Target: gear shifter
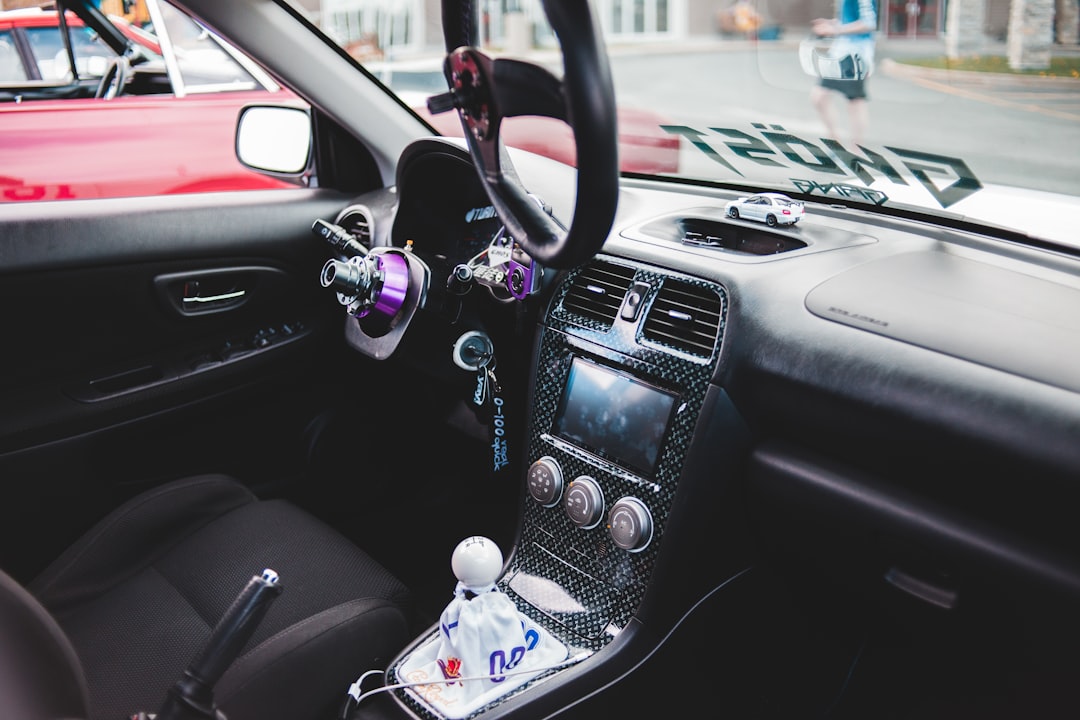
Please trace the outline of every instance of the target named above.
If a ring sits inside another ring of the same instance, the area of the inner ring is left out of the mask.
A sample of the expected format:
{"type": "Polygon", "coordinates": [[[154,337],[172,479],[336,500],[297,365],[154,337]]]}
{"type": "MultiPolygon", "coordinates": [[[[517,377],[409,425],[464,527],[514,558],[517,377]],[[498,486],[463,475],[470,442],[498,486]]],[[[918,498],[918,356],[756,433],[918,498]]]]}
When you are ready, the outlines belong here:
{"type": "MultiPolygon", "coordinates": [[[[217,709],[213,696],[213,687],[246,645],[271,604],[282,591],[277,573],[270,569],[265,569],[260,575],[254,575],[219,621],[203,650],[191,663],[177,682],[169,691],[160,711],[154,716],[154,720],[224,720],[224,715],[217,709]]],[[[133,717],[139,720],[150,716],[140,713],[133,717]]]]}
{"type": "Polygon", "coordinates": [[[495,582],[501,573],[503,562],[503,556],[497,545],[487,537],[474,536],[464,539],[454,550],[451,560],[451,566],[454,574],[466,592],[475,595],[493,590],[495,582]]]}
{"type": "Polygon", "coordinates": [[[418,685],[410,691],[442,716],[451,719],[462,718],[529,681],[532,677],[563,662],[569,654],[567,648],[543,628],[518,611],[514,601],[498,587],[497,581],[503,570],[503,554],[490,538],[473,536],[461,541],[452,553],[451,566],[458,581],[453,598],[441,614],[437,634],[413,652],[397,670],[400,682],[418,685]]]}

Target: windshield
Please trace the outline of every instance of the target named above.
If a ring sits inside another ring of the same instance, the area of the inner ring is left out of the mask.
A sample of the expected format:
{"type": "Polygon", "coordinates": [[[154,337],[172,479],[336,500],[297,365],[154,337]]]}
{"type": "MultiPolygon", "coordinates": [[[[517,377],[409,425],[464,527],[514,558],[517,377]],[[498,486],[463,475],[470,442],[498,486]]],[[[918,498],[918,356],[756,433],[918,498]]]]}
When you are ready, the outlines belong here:
{"type": "MultiPolygon", "coordinates": [[[[1074,167],[1080,152],[1080,60],[1076,3],[1033,0],[1047,12],[1009,13],[1009,0],[962,1],[958,0],[595,0],[592,5],[604,31],[618,102],[620,167],[626,173],[724,185],[749,193],[773,190],[799,200],[917,211],[1019,231],[1038,239],[1077,245],[1070,219],[1080,210],[1080,175],[1074,167]]],[[[320,11],[300,10],[443,134],[462,134],[454,112],[431,115],[425,98],[445,90],[437,3],[372,0],[323,0],[320,11]]],[[[480,4],[477,33],[486,54],[526,58],[562,75],[558,44],[545,19],[540,0],[494,0],[480,4]]],[[[573,163],[572,135],[560,121],[528,117],[506,120],[502,139],[516,146],[573,163]]]]}

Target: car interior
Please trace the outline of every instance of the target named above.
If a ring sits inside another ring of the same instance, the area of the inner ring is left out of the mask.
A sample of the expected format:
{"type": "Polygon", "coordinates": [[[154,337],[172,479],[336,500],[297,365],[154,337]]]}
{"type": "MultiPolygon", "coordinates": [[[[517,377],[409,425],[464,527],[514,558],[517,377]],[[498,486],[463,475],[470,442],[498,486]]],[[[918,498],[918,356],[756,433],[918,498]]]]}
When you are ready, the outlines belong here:
{"type": "Polygon", "coordinates": [[[136,8],[130,1],[103,8],[100,3],[59,14],[54,6],[15,9],[5,17],[12,29],[0,36],[0,102],[19,102],[39,100],[112,99],[118,96],[179,95],[221,90],[278,89],[275,83],[242,55],[167,2],[144,3],[146,15],[153,16],[153,33],[121,16],[106,12],[110,9],[136,8]],[[166,51],[172,61],[164,61],[166,51]]]}
{"type": "MultiPolygon", "coordinates": [[[[308,110],[264,104],[238,120],[238,148],[261,125],[287,146],[285,126],[302,113],[303,168],[247,158],[294,189],[0,204],[0,481],[0,716],[7,718],[405,720],[690,715],[748,718],[1071,718],[1079,710],[1080,565],[1076,510],[1080,505],[1080,249],[969,221],[796,192],[806,217],[780,227],[728,215],[725,204],[765,188],[619,174],[614,92],[604,42],[590,4],[574,0],[542,3],[562,49],[562,76],[521,60],[493,59],[476,46],[474,2],[441,1],[448,87],[428,107],[460,115],[465,138],[443,138],[310,27],[291,5],[270,0],[176,1],[311,105],[308,110]],[[494,689],[470,695],[470,675],[431,675],[449,611],[485,595],[508,601],[528,645],[479,671],[494,689]],[[503,146],[498,123],[518,114],[557,117],[573,127],[577,167],[503,146]],[[495,571],[473,584],[457,562],[463,545],[477,537],[495,571]]],[[[64,1],[90,23],[94,2],[64,1]]]]}

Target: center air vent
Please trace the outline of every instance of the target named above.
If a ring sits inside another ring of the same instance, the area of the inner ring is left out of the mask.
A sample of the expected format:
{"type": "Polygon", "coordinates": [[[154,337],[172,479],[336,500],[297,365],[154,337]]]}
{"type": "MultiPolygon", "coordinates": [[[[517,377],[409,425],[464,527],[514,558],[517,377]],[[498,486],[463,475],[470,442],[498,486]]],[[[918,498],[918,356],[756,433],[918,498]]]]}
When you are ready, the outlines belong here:
{"type": "Polygon", "coordinates": [[[622,266],[607,262],[596,262],[582,270],[574,279],[563,301],[563,309],[567,312],[589,321],[591,326],[598,326],[602,329],[609,329],[617,316],[627,291],[632,282],[635,272],[633,268],[622,266]]]}
{"type": "Polygon", "coordinates": [[[642,331],[643,338],[701,357],[710,357],[716,342],[722,316],[723,302],[716,290],[677,280],[667,279],[663,284],[646,318],[642,331]]]}
{"type": "MultiPolygon", "coordinates": [[[[706,251],[715,251],[727,260],[754,261],[808,249],[807,239],[812,235],[797,227],[769,228],[763,223],[727,218],[722,206],[692,208],[677,214],[665,215],[623,232],[625,236],[635,239],[676,244],[706,251]]],[[[812,234],[819,239],[824,236],[818,232],[812,234]]]]}
{"type": "Polygon", "coordinates": [[[372,229],[373,223],[371,213],[367,207],[360,205],[352,205],[345,208],[337,217],[336,224],[340,226],[355,237],[365,247],[370,249],[372,244],[372,229]]]}
{"type": "Polygon", "coordinates": [[[684,218],[677,223],[681,233],[681,242],[686,245],[712,248],[747,255],[760,256],[778,254],[807,247],[805,242],[784,232],[777,232],[751,227],[743,227],[731,222],[723,222],[699,218],[684,218]]]}

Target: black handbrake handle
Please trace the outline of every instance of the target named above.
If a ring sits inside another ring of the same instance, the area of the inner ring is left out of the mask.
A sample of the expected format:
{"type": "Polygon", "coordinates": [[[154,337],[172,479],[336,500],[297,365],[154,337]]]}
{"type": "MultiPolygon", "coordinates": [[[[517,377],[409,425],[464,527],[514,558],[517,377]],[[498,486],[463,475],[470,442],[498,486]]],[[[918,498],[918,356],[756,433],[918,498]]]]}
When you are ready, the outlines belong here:
{"type": "Polygon", "coordinates": [[[277,572],[266,568],[261,575],[253,576],[224,614],[214,629],[202,652],[191,662],[181,677],[169,691],[160,711],[154,716],[155,720],[221,720],[224,716],[216,707],[213,696],[213,687],[250,639],[272,602],[282,591],[277,572]]]}

